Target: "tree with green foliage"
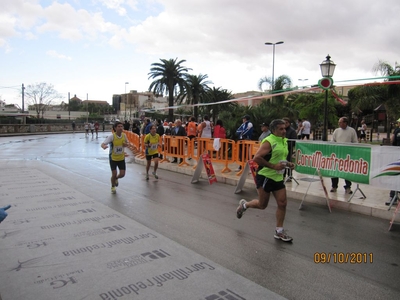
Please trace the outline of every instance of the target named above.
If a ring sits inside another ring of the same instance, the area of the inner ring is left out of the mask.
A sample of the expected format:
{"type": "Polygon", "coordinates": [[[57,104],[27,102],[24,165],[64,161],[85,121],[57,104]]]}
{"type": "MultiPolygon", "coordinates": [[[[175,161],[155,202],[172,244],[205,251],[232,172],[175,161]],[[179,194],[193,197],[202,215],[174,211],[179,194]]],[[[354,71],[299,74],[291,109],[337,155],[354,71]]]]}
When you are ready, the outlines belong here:
{"type": "MultiPolygon", "coordinates": [[[[373,84],[375,85],[369,85],[359,86],[352,89],[348,92],[349,103],[353,110],[357,108],[363,110],[368,109],[372,110],[376,108],[380,105],[383,105],[386,111],[387,119],[386,127],[390,129],[390,122],[398,118],[400,114],[400,103],[398,100],[400,96],[400,86],[397,84],[385,84],[379,85],[373,84]]],[[[374,65],[373,69],[376,74],[380,73],[380,75],[387,77],[384,81],[387,82],[398,80],[400,75],[400,65],[396,64],[393,68],[389,63],[380,60],[374,65]]],[[[387,137],[390,138],[390,133],[387,129],[387,137]]]]}
{"type": "MultiPolygon", "coordinates": [[[[165,92],[168,96],[168,102],[170,107],[174,106],[174,93],[176,90],[178,99],[180,95],[184,92],[187,87],[185,77],[190,69],[182,65],[186,60],[176,61],[179,59],[160,59],[161,63],[153,63],[149,73],[148,72],[149,77],[147,78],[153,80],[149,87],[149,91],[152,91],[154,94],[163,95],[165,92]]],[[[169,121],[173,122],[173,108],[170,108],[169,111],[169,121]]]]}
{"type": "MultiPolygon", "coordinates": [[[[233,97],[231,93],[227,90],[220,87],[216,88],[214,87],[208,90],[203,99],[203,103],[216,103],[232,99],[233,97]]],[[[216,104],[208,106],[202,106],[202,114],[204,115],[206,114],[211,116],[211,120],[216,122],[217,118],[220,118],[219,114],[221,111],[225,111],[229,112],[233,110],[238,104],[233,102],[227,102],[229,103],[216,104]]]]}
{"type": "Polygon", "coordinates": [[[212,84],[212,82],[207,80],[208,75],[202,75],[204,74],[194,75],[189,74],[184,76],[187,84],[187,88],[183,96],[186,101],[186,103],[194,105],[193,110],[196,121],[198,118],[198,113],[199,109],[197,105],[202,100],[209,89],[208,84],[212,84]]]}

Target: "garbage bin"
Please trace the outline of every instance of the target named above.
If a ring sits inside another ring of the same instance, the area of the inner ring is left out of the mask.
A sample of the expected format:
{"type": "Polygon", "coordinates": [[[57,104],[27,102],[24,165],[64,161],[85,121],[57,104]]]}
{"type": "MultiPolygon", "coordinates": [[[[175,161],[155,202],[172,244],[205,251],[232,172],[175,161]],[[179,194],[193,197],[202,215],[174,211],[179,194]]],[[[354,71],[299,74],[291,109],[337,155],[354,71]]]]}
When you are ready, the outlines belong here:
{"type": "Polygon", "coordinates": [[[384,126],[378,126],[378,133],[383,133],[384,131],[384,126]]]}

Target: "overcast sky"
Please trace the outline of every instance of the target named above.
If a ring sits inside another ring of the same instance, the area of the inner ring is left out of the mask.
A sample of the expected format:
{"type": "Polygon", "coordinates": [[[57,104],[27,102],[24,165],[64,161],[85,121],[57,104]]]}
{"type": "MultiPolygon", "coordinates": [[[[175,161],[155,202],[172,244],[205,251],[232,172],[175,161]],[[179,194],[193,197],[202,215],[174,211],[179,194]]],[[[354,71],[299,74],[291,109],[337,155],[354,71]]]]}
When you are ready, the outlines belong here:
{"type": "Polygon", "coordinates": [[[329,53],[332,59],[337,65],[333,79],[337,85],[347,85],[354,82],[348,80],[376,77],[372,70],[374,65],[381,59],[393,65],[399,60],[400,39],[398,34],[400,5],[400,0],[286,0],[87,0],[47,1],[31,0],[0,0],[0,96],[8,104],[15,103],[21,105],[20,88],[22,83],[26,85],[42,82],[54,85],[55,89],[68,99],[68,92],[82,99],[103,100],[111,102],[113,94],[120,94],[130,90],[147,91],[150,84],[148,74],[152,63],[159,62],[160,58],[186,60],[183,65],[191,69],[191,74],[206,74],[215,87],[221,87],[234,93],[257,90],[258,79],[272,76],[273,46],[266,46],[265,42],[285,41],[275,47],[275,78],[284,74],[290,76],[294,86],[316,84],[321,77],[319,65],[329,53]]]}

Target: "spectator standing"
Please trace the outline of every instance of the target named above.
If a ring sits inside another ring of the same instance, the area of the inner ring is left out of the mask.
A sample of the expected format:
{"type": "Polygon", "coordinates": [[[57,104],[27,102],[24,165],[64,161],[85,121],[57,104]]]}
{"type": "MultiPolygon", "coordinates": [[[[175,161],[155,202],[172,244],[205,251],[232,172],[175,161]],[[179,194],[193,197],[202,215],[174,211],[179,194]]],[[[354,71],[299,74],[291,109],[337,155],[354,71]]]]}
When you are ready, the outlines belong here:
{"type": "Polygon", "coordinates": [[[132,132],[138,135],[140,135],[140,128],[139,128],[137,123],[135,122],[133,122],[132,125],[132,132]]]}
{"type": "Polygon", "coordinates": [[[263,142],[261,141],[272,133],[271,132],[269,129],[269,124],[267,123],[263,123],[262,122],[261,127],[262,132],[258,139],[259,142],[263,142]]]}
{"type": "Polygon", "coordinates": [[[152,124],[150,119],[146,119],[145,127],[144,130],[144,134],[146,135],[150,133],[150,129],[152,125],[152,124]]]}
{"type": "Polygon", "coordinates": [[[188,136],[190,140],[197,136],[197,125],[195,121],[195,117],[192,116],[190,119],[190,120],[187,125],[187,136],[188,136]]]}
{"type": "Polygon", "coordinates": [[[201,123],[202,131],[201,137],[204,138],[212,138],[212,132],[211,123],[208,115],[205,115],[203,120],[205,120],[201,123]]]}
{"type": "Polygon", "coordinates": [[[161,120],[162,119],[158,119],[157,118],[156,123],[157,129],[156,127],[156,132],[160,137],[164,135],[165,131],[163,124],[161,120]]]}
{"type": "Polygon", "coordinates": [[[76,127],[75,121],[72,122],[72,128],[74,134],[76,127]]]}
{"type": "Polygon", "coordinates": [[[217,138],[226,139],[226,131],[224,127],[223,128],[223,123],[221,119],[217,120],[216,125],[214,128],[214,138],[217,138]]]}
{"type": "Polygon", "coordinates": [[[202,136],[202,132],[203,128],[202,126],[202,122],[199,122],[198,126],[197,127],[197,137],[201,138],[202,136]]]}
{"type": "MultiPolygon", "coordinates": [[[[285,127],[286,133],[285,135],[288,140],[287,142],[288,144],[288,152],[287,161],[291,162],[294,149],[295,149],[295,141],[297,138],[297,134],[295,129],[291,127],[290,119],[286,117],[283,118],[283,119],[285,123],[285,127]]],[[[287,182],[291,182],[292,173],[292,169],[288,168],[289,169],[285,169],[284,178],[286,177],[290,177],[285,181],[287,182]]]]}
{"type": "Polygon", "coordinates": [[[168,127],[165,131],[165,135],[172,135],[173,125],[172,121],[171,123],[170,121],[168,124],[168,127]]]}
{"type": "Polygon", "coordinates": [[[361,126],[358,128],[360,132],[359,138],[359,142],[360,144],[363,139],[366,144],[367,142],[366,137],[366,133],[367,127],[364,120],[361,121],[361,126]]]}
{"type": "Polygon", "coordinates": [[[305,139],[309,140],[311,131],[311,123],[305,118],[303,118],[302,122],[301,135],[301,139],[307,138],[305,139]]]}
{"type": "MultiPolygon", "coordinates": [[[[171,133],[172,136],[186,136],[186,132],[183,126],[182,125],[182,121],[179,119],[178,118],[175,122],[175,126],[176,127],[172,128],[171,133]]],[[[177,163],[177,157],[174,157],[172,163],[177,163]]],[[[182,157],[180,160],[180,163],[184,162],[183,161],[182,157]]]]}
{"type": "Polygon", "coordinates": [[[129,130],[130,126],[130,123],[126,120],[125,119],[124,126],[124,130],[129,130]]]}
{"type": "MultiPolygon", "coordinates": [[[[394,131],[391,137],[391,142],[392,146],[395,146],[400,147],[400,117],[397,121],[397,127],[394,131]]],[[[395,196],[395,190],[391,190],[390,193],[390,197],[389,201],[385,202],[385,205],[390,205],[392,201],[392,200],[395,196]]],[[[393,203],[397,205],[398,199],[399,198],[396,198],[393,203]]]]}
{"type": "MultiPolygon", "coordinates": [[[[343,143],[357,143],[358,141],[357,134],[353,127],[348,126],[348,118],[342,116],[339,120],[339,128],[335,129],[332,136],[332,142],[343,143]]],[[[331,178],[332,186],[332,190],[331,188],[330,192],[337,192],[339,178],[331,178]]],[[[345,193],[350,194],[352,194],[351,187],[352,182],[347,180],[345,180],[345,193]]]]}
{"type": "MultiPolygon", "coordinates": [[[[239,140],[251,140],[253,132],[253,125],[250,121],[250,115],[246,115],[242,117],[242,122],[241,126],[237,129],[236,134],[237,135],[239,140]]],[[[240,145],[239,150],[239,159],[240,163],[242,160],[242,156],[244,153],[244,157],[247,158],[247,152],[248,154],[247,148],[243,146],[245,145],[240,145]]],[[[241,164],[236,171],[238,171],[237,172],[241,170],[241,164]]]]}

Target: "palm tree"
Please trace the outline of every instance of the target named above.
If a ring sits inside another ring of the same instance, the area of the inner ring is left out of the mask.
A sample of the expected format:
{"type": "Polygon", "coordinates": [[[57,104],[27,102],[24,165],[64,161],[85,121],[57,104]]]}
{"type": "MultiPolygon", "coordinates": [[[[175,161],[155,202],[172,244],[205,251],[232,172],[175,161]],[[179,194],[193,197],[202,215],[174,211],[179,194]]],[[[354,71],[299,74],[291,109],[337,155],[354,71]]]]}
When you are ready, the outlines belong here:
{"type": "MultiPolygon", "coordinates": [[[[368,108],[373,109],[382,104],[385,108],[387,117],[386,119],[387,123],[385,127],[390,128],[390,121],[394,120],[400,112],[400,107],[397,100],[400,96],[400,88],[397,84],[370,85],[360,86],[350,90],[348,94],[350,104],[352,108],[358,108],[362,109],[368,108]]],[[[379,73],[383,76],[389,77],[383,81],[387,82],[398,80],[400,75],[400,65],[397,64],[393,67],[387,62],[380,60],[374,65],[373,69],[376,74],[379,73]]],[[[390,138],[390,131],[387,129],[387,137],[390,138]]]]}
{"type": "Polygon", "coordinates": [[[185,76],[187,87],[186,92],[184,96],[185,96],[188,104],[193,104],[194,106],[194,116],[197,121],[198,117],[198,108],[197,104],[200,103],[205,94],[209,89],[208,84],[212,84],[212,82],[207,80],[208,76],[209,75],[203,75],[201,74],[197,75],[193,75],[189,74],[185,76]]]}
{"type": "MultiPolygon", "coordinates": [[[[177,58],[175,59],[160,59],[161,63],[153,63],[149,73],[148,72],[149,78],[147,79],[155,79],[151,83],[149,87],[149,91],[151,91],[155,94],[163,95],[164,93],[168,94],[168,102],[170,107],[174,106],[174,93],[176,86],[178,89],[178,95],[185,91],[186,86],[186,82],[184,78],[187,73],[190,69],[181,65],[187,60],[181,60],[177,62],[177,58]]],[[[171,122],[173,121],[173,108],[170,108],[169,111],[168,117],[171,122]]]]}
{"type": "Polygon", "coordinates": [[[291,78],[287,75],[281,75],[277,78],[276,78],[274,82],[274,86],[272,86],[272,80],[270,77],[266,77],[260,78],[258,84],[258,88],[262,91],[263,91],[262,86],[265,83],[271,85],[272,91],[276,92],[279,91],[290,88],[292,83],[291,78]]]}
{"type": "MultiPolygon", "coordinates": [[[[229,100],[233,98],[232,93],[227,90],[220,87],[217,88],[213,87],[213,88],[208,90],[206,94],[204,96],[204,103],[215,103],[220,102],[225,100],[229,100]]],[[[229,111],[233,108],[237,106],[237,103],[229,102],[228,103],[222,104],[218,104],[210,106],[206,106],[205,111],[211,112],[209,111],[212,110],[212,120],[215,122],[218,117],[220,111],[229,111]]]]}

